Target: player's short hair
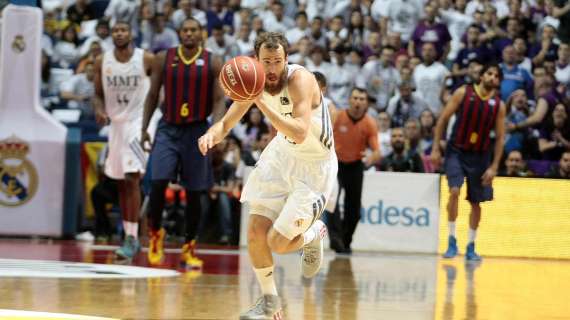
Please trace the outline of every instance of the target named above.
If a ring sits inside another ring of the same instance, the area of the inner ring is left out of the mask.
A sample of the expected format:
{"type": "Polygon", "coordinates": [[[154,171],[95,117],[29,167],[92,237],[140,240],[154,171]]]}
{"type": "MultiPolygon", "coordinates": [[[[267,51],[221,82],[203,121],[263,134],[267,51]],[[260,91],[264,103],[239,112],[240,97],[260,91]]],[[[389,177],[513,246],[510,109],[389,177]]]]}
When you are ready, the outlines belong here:
{"type": "Polygon", "coordinates": [[[188,21],[192,21],[197,23],[199,29],[202,30],[202,23],[201,25],[200,21],[193,17],[188,17],[183,20],[178,29],[179,32],[181,30],[183,25],[188,21]]]}
{"type": "Polygon", "coordinates": [[[256,56],[259,56],[260,50],[263,45],[267,49],[273,50],[277,50],[281,44],[282,45],[286,57],[288,53],[288,46],[289,48],[288,42],[286,38],[283,33],[277,32],[267,32],[262,34],[261,34],[256,38],[254,47],[256,56]]]}
{"type": "Polygon", "coordinates": [[[313,73],[319,86],[323,87],[327,86],[327,80],[323,73],[322,73],[318,71],[314,71],[313,73]]]}
{"type": "Polygon", "coordinates": [[[492,68],[496,68],[498,72],[499,80],[502,81],[503,79],[503,72],[500,66],[496,63],[489,63],[484,65],[482,70],[481,71],[481,75],[485,74],[488,70],[492,68]]]}

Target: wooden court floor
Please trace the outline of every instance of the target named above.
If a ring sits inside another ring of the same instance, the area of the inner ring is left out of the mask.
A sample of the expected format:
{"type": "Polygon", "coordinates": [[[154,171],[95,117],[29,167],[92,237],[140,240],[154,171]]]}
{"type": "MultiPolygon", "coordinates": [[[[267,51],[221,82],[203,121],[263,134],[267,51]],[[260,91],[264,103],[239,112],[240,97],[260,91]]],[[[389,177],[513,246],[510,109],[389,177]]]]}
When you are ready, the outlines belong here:
{"type": "MultiPolygon", "coordinates": [[[[466,264],[462,256],[450,261],[429,255],[355,253],[350,257],[335,256],[333,252],[327,252],[321,273],[310,281],[304,281],[300,274],[300,258],[296,253],[277,257],[276,277],[279,291],[286,304],[286,319],[336,319],[341,320],[370,319],[570,319],[570,261],[558,261],[487,258],[480,264],[466,264]]],[[[160,271],[170,272],[169,276],[145,277],[149,270],[136,268],[137,275],[123,278],[122,271],[111,264],[108,270],[91,270],[89,265],[59,265],[60,261],[113,264],[112,248],[71,242],[0,240],[0,319],[31,319],[3,314],[2,310],[21,310],[127,319],[238,319],[238,314],[257,299],[259,291],[245,250],[224,250],[202,249],[197,253],[206,262],[202,272],[181,272],[175,275],[172,270],[184,271],[178,268],[176,250],[170,250],[165,264],[160,271]],[[72,278],[77,270],[91,272],[78,278],[72,278]],[[53,261],[40,263],[31,260],[53,261]]],[[[146,267],[145,255],[141,254],[133,265],[146,267]]]]}

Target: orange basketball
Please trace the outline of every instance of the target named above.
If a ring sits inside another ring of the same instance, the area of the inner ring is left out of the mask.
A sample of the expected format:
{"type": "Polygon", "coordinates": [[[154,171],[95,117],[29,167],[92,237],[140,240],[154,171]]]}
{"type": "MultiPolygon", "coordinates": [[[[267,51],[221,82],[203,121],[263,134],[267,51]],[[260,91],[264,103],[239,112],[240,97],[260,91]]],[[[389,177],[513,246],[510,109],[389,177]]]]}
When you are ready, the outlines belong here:
{"type": "Polygon", "coordinates": [[[263,67],[258,61],[253,58],[245,56],[238,56],[226,62],[223,66],[219,76],[220,84],[226,95],[231,99],[235,101],[246,101],[251,100],[261,93],[264,88],[265,78],[263,67]]]}

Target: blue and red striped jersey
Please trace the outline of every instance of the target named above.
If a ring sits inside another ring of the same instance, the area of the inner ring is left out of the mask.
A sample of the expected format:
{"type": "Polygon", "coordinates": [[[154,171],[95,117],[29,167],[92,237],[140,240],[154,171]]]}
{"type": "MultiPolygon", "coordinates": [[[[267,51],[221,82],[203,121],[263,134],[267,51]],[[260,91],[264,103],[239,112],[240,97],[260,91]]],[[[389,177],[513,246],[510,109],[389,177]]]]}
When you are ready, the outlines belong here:
{"type": "Polygon", "coordinates": [[[167,49],[165,64],[163,70],[163,78],[165,97],[164,103],[162,107],[163,117],[166,122],[172,124],[186,124],[205,120],[212,113],[213,93],[213,81],[215,76],[212,72],[212,54],[205,50],[192,62],[186,64],[180,56],[178,47],[167,49]]]}
{"type": "Polygon", "coordinates": [[[490,141],[490,132],[494,127],[498,112],[501,103],[500,96],[496,94],[487,100],[483,100],[477,93],[473,85],[466,86],[464,98],[460,106],[456,112],[456,121],[453,127],[450,142],[455,147],[461,150],[477,152],[485,152],[489,149],[490,141]]]}

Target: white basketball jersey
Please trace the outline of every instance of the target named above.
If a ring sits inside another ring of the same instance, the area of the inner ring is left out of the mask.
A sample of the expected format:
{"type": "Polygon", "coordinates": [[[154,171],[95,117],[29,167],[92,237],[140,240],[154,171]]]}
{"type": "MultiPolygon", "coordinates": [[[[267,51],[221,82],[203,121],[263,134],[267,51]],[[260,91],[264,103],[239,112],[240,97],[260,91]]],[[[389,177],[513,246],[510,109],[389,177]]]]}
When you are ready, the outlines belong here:
{"type": "MultiPolygon", "coordinates": [[[[335,154],[332,127],[329,112],[322,96],[320,105],[311,111],[311,123],[308,136],[302,143],[296,144],[279,131],[275,139],[279,139],[285,147],[293,151],[299,157],[305,159],[326,159],[335,154]]],[[[293,103],[289,95],[287,81],[282,90],[277,95],[272,95],[264,91],[263,98],[271,108],[273,108],[283,115],[292,117],[293,103]]],[[[287,80],[289,80],[293,73],[298,70],[305,68],[295,64],[291,64],[287,66],[288,70],[287,80]]]]}
{"type": "Polygon", "coordinates": [[[144,49],[135,48],[132,56],[128,62],[124,63],[117,61],[114,54],[114,50],[109,50],[104,53],[102,69],[102,78],[105,101],[105,110],[112,121],[124,121],[138,119],[142,117],[144,107],[144,103],[150,86],[150,80],[145,71],[144,64],[144,49]]]}

